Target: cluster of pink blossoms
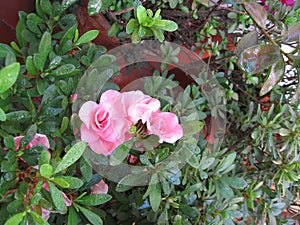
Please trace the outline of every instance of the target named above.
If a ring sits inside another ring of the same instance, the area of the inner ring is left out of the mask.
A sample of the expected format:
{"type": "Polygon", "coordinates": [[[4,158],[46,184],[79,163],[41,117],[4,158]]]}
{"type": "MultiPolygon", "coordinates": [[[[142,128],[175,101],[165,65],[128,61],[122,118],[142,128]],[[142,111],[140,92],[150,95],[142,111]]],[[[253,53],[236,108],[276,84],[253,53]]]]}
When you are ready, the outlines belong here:
{"type": "Polygon", "coordinates": [[[108,90],[101,95],[99,105],[95,102],[91,101],[84,103],[79,111],[79,116],[83,123],[81,127],[81,139],[87,142],[92,150],[98,154],[109,155],[120,145],[132,139],[134,135],[129,131],[138,123],[145,127],[144,134],[149,135],[155,135],[159,137],[159,142],[174,143],[183,136],[183,131],[176,115],[169,112],[160,112],[160,101],[156,99],[144,94],[140,91],[132,91],[120,93],[120,92],[112,90],[108,90]]]}
{"type": "MultiPolygon", "coordinates": [[[[284,5],[289,6],[293,6],[295,2],[295,0],[277,0],[280,2],[284,5]]],[[[263,5],[264,3],[264,8],[268,11],[269,11],[269,7],[266,5],[265,4],[266,0],[262,0],[263,5]]],[[[273,14],[277,11],[275,11],[271,13],[273,13],[273,14]]]]}

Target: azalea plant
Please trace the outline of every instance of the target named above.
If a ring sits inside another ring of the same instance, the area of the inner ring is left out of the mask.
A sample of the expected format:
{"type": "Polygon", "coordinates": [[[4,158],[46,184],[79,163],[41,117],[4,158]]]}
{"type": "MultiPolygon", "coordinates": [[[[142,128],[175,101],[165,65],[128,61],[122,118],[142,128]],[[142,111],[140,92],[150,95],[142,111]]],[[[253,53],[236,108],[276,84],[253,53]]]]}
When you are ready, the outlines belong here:
{"type": "Polygon", "coordinates": [[[86,10],[90,17],[102,13],[112,26],[106,31],[94,29],[84,32],[79,29],[75,15],[82,2],[74,0],[36,0],[36,11],[31,13],[19,12],[20,19],[16,29],[16,40],[9,45],[0,43],[0,214],[0,224],[10,225],[23,224],[181,224],[299,224],[299,164],[300,130],[299,97],[300,90],[299,57],[300,21],[299,1],[270,0],[262,1],[171,1],[164,0],[142,1],[110,1],[92,0],[86,1],[86,10]],[[95,38],[107,33],[121,40],[119,47],[111,50],[94,43],[95,38]]]}

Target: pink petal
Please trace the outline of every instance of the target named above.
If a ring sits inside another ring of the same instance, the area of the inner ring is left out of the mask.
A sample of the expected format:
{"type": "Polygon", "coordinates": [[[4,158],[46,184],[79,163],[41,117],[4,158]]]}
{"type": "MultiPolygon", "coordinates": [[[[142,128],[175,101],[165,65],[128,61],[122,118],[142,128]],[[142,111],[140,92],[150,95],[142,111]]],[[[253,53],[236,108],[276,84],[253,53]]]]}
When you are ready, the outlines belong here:
{"type": "Polygon", "coordinates": [[[101,180],[100,182],[91,187],[91,194],[107,194],[108,190],[108,185],[103,181],[105,180],[101,180]]]}
{"type": "Polygon", "coordinates": [[[106,91],[101,95],[100,102],[101,103],[110,111],[114,105],[114,104],[116,100],[121,94],[120,92],[113,90],[108,90],[106,91]]]}
{"type": "Polygon", "coordinates": [[[91,119],[92,119],[95,108],[99,105],[98,104],[92,101],[87,101],[89,102],[85,102],[81,107],[79,111],[79,117],[88,128],[90,128],[91,119]]]}

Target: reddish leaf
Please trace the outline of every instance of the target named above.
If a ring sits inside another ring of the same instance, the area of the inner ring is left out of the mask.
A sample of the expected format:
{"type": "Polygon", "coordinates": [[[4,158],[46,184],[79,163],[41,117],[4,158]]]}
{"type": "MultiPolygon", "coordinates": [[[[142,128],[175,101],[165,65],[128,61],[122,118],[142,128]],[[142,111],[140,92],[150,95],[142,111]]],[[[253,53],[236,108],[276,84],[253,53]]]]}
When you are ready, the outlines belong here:
{"type": "Polygon", "coordinates": [[[255,45],[257,45],[258,41],[258,34],[256,30],[254,30],[252,31],[241,38],[234,52],[235,52],[235,54],[239,56],[244,50],[255,45]]]}
{"type": "Polygon", "coordinates": [[[284,41],[288,42],[299,41],[300,35],[300,21],[299,23],[293,26],[288,29],[284,30],[283,35],[284,41]]]}
{"type": "Polygon", "coordinates": [[[266,22],[268,13],[267,12],[265,8],[261,5],[255,2],[251,2],[253,3],[247,3],[245,6],[245,8],[247,11],[255,21],[260,27],[264,27],[266,22]]]}

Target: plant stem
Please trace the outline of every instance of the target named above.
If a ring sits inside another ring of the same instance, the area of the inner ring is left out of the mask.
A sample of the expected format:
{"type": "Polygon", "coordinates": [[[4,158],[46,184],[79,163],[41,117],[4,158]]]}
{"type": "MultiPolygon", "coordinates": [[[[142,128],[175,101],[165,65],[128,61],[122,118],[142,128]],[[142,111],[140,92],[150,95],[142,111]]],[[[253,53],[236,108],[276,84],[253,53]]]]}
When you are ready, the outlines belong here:
{"type": "Polygon", "coordinates": [[[271,44],[279,46],[280,50],[281,53],[286,56],[289,60],[289,61],[294,62],[295,62],[295,60],[291,55],[287,53],[283,50],[282,50],[280,45],[274,41],[270,35],[264,28],[265,27],[260,26],[256,21],[254,17],[253,17],[251,13],[249,13],[245,6],[245,3],[242,4],[242,5],[244,9],[248,14],[257,27],[258,27],[267,38],[271,44]]]}

